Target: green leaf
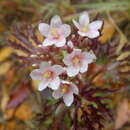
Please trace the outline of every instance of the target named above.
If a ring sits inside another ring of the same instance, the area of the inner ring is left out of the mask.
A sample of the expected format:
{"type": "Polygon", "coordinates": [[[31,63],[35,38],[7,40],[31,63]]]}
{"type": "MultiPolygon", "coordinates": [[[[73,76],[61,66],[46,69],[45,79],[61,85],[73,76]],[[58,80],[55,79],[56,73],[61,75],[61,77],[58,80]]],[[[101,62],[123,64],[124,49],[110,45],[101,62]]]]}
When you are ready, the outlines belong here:
{"type": "Polygon", "coordinates": [[[58,101],[55,99],[50,97],[47,99],[49,104],[54,104],[58,101]]]}

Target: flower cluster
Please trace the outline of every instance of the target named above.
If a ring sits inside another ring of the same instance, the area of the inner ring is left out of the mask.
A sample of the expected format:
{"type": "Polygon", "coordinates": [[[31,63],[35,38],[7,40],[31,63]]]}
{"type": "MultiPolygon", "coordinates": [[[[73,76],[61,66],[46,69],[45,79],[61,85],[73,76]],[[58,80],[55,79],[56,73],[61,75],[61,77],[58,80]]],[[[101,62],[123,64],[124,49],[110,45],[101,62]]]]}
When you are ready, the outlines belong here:
{"type": "MultiPolygon", "coordinates": [[[[50,60],[51,61],[43,62],[39,63],[39,69],[36,69],[32,71],[30,75],[33,80],[39,80],[40,82],[38,87],[39,91],[41,91],[48,87],[52,89],[54,91],[53,92],[52,96],[56,99],[63,97],[63,99],[66,105],[69,106],[73,103],[74,98],[73,94],[74,94],[78,95],[79,91],[78,87],[75,83],[75,82],[70,81],[75,77],[82,77],[82,75],[80,74],[87,72],[89,64],[93,63],[96,58],[95,54],[90,50],[91,51],[82,50],[81,48],[77,48],[73,42],[69,37],[71,33],[71,29],[70,25],[64,24],[62,22],[59,16],[55,16],[51,18],[50,25],[49,25],[45,23],[40,23],[38,28],[40,32],[45,38],[42,44],[40,47],[45,50],[50,49],[50,47],[53,49],[57,49],[57,51],[63,50],[65,53],[61,59],[59,63],[55,62],[55,63],[50,60]]],[[[102,28],[103,22],[99,20],[89,23],[89,17],[86,11],[80,15],[79,19],[79,23],[74,20],[73,21],[74,24],[78,30],[78,34],[82,37],[86,37],[91,39],[96,38],[100,36],[100,29],[102,28]]],[[[51,57],[55,57],[55,54],[54,56],[51,57]]]]}

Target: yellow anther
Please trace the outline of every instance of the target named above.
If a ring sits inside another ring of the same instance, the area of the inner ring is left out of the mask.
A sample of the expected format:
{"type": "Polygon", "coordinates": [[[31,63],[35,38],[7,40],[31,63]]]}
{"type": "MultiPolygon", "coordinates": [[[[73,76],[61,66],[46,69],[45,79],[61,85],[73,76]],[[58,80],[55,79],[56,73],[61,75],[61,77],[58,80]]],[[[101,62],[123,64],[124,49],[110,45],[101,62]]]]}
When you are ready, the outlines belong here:
{"type": "Polygon", "coordinates": [[[52,30],[51,28],[51,34],[54,38],[58,38],[59,36],[57,29],[53,28],[52,30]]]}
{"type": "Polygon", "coordinates": [[[72,60],[72,61],[74,64],[78,64],[80,61],[81,60],[77,57],[74,57],[72,60]]]}
{"type": "Polygon", "coordinates": [[[43,75],[44,78],[50,78],[52,74],[52,72],[48,71],[49,72],[45,72],[43,75]]]}
{"type": "Polygon", "coordinates": [[[65,85],[67,84],[61,86],[61,91],[63,94],[67,92],[69,88],[69,85],[65,85]]]}
{"type": "Polygon", "coordinates": [[[88,32],[88,24],[84,24],[81,29],[82,32],[88,32]]]}

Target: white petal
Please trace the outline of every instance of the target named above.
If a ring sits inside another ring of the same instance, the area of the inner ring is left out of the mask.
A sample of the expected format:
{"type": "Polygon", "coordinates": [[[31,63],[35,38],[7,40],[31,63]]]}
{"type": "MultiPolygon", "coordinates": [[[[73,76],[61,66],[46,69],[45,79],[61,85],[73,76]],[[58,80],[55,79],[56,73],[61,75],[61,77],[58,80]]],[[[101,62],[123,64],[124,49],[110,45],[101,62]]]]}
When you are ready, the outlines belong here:
{"type": "Polygon", "coordinates": [[[88,24],[89,22],[89,17],[87,12],[84,12],[80,15],[79,20],[80,25],[88,24]]]}
{"type": "Polygon", "coordinates": [[[72,65],[71,57],[68,55],[64,57],[63,61],[65,65],[70,65],[68,66],[72,65]]]}
{"type": "Polygon", "coordinates": [[[54,44],[55,42],[56,41],[50,40],[46,38],[42,44],[44,46],[50,46],[54,44]]]}
{"type": "Polygon", "coordinates": [[[41,81],[39,84],[38,89],[40,91],[44,90],[46,87],[47,89],[47,87],[49,83],[50,82],[45,81],[41,81]]]}
{"type": "Polygon", "coordinates": [[[60,81],[59,77],[57,77],[49,83],[49,88],[50,88],[54,90],[58,89],[60,85],[60,81]]]}
{"type": "Polygon", "coordinates": [[[66,84],[70,84],[70,82],[63,80],[61,80],[61,83],[66,84]]]}
{"type": "Polygon", "coordinates": [[[93,30],[97,30],[101,28],[103,24],[103,21],[98,20],[96,21],[95,21],[89,24],[89,28],[93,30]]]}
{"type": "Polygon", "coordinates": [[[74,51],[72,52],[76,53],[76,54],[81,52],[81,49],[74,49],[74,51]]]}
{"type": "Polygon", "coordinates": [[[61,24],[61,28],[60,26],[62,32],[63,32],[64,37],[68,37],[69,36],[71,32],[71,28],[70,25],[64,24],[62,26],[61,24]]]}
{"type": "Polygon", "coordinates": [[[83,52],[83,54],[85,62],[87,62],[89,64],[93,62],[95,59],[96,61],[96,57],[95,54],[91,51],[89,52],[83,52]]]}
{"type": "Polygon", "coordinates": [[[72,21],[73,23],[79,30],[80,26],[80,25],[77,21],[73,20],[72,21]]]}
{"type": "Polygon", "coordinates": [[[47,62],[43,62],[41,63],[40,64],[40,70],[42,71],[49,67],[51,65],[47,62]]]}
{"type": "Polygon", "coordinates": [[[71,48],[75,47],[74,46],[72,41],[71,40],[67,42],[67,45],[71,48]]]}
{"type": "Polygon", "coordinates": [[[82,73],[83,73],[87,71],[88,69],[88,64],[85,60],[81,66],[80,71],[82,73]]]}
{"type": "Polygon", "coordinates": [[[76,47],[76,49],[74,48],[72,53],[68,55],[72,58],[77,55],[81,55],[81,51],[83,51],[81,49],[77,49],[76,47]]]}
{"type": "Polygon", "coordinates": [[[77,86],[75,84],[71,83],[71,85],[73,93],[77,94],[78,96],[79,91],[77,86]]]}
{"type": "Polygon", "coordinates": [[[63,39],[55,41],[56,48],[57,47],[63,47],[65,44],[66,43],[66,39],[64,37],[63,39]]]}
{"type": "Polygon", "coordinates": [[[89,39],[90,38],[96,38],[100,36],[100,35],[99,31],[96,31],[92,30],[94,31],[89,31],[87,35],[89,39]]]}
{"type": "Polygon", "coordinates": [[[71,77],[72,77],[78,74],[79,72],[79,67],[76,68],[76,67],[71,66],[66,69],[67,71],[67,75],[71,77]]]}
{"type": "Polygon", "coordinates": [[[89,53],[92,59],[95,60],[96,60],[96,56],[92,50],[90,51],[89,52],[89,53]]]}
{"type": "Polygon", "coordinates": [[[91,38],[97,38],[99,35],[100,37],[100,35],[99,31],[94,30],[90,30],[90,31],[86,33],[86,37],[91,38]]]}
{"type": "Polygon", "coordinates": [[[61,91],[59,90],[61,89],[59,89],[55,90],[52,94],[52,96],[56,99],[58,99],[62,97],[63,95],[61,91]]]}
{"type": "Polygon", "coordinates": [[[51,24],[50,22],[51,26],[52,27],[60,27],[62,24],[61,18],[57,15],[55,16],[53,16],[51,20],[51,24]]]}
{"type": "Polygon", "coordinates": [[[41,80],[42,78],[40,69],[36,69],[34,70],[30,73],[30,77],[34,80],[41,80]]]}
{"type": "Polygon", "coordinates": [[[49,25],[45,23],[40,23],[38,27],[41,34],[47,37],[50,29],[49,25]]]}
{"type": "Polygon", "coordinates": [[[56,74],[57,75],[59,75],[64,72],[64,70],[62,66],[58,65],[53,65],[52,68],[56,74]]]}
{"type": "Polygon", "coordinates": [[[64,104],[65,102],[66,106],[70,106],[73,102],[74,99],[73,94],[74,93],[70,92],[66,94],[63,96],[64,104]]]}
{"type": "Polygon", "coordinates": [[[86,32],[82,32],[78,31],[78,34],[83,37],[87,36],[87,33],[86,32]]]}

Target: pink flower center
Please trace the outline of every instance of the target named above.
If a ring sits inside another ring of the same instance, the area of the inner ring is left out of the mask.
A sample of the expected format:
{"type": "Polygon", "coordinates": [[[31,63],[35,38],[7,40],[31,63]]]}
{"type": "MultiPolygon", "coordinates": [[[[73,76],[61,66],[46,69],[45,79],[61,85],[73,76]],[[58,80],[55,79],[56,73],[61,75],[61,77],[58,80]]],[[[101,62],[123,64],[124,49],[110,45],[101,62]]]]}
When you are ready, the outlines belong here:
{"type": "Polygon", "coordinates": [[[84,24],[83,26],[82,24],[81,31],[84,32],[88,32],[88,24],[84,24]]]}
{"type": "Polygon", "coordinates": [[[52,72],[50,71],[48,71],[44,73],[43,76],[44,78],[48,78],[52,77],[52,72]]]}
{"type": "Polygon", "coordinates": [[[78,64],[80,63],[80,58],[77,56],[73,57],[72,60],[73,64],[77,65],[78,64]]]}
{"type": "Polygon", "coordinates": [[[64,94],[68,92],[69,91],[69,87],[71,87],[67,84],[63,84],[62,86],[61,84],[61,92],[64,94]]]}
{"type": "Polygon", "coordinates": [[[51,29],[51,34],[53,37],[53,39],[59,39],[60,36],[58,30],[54,28],[51,29]]]}

